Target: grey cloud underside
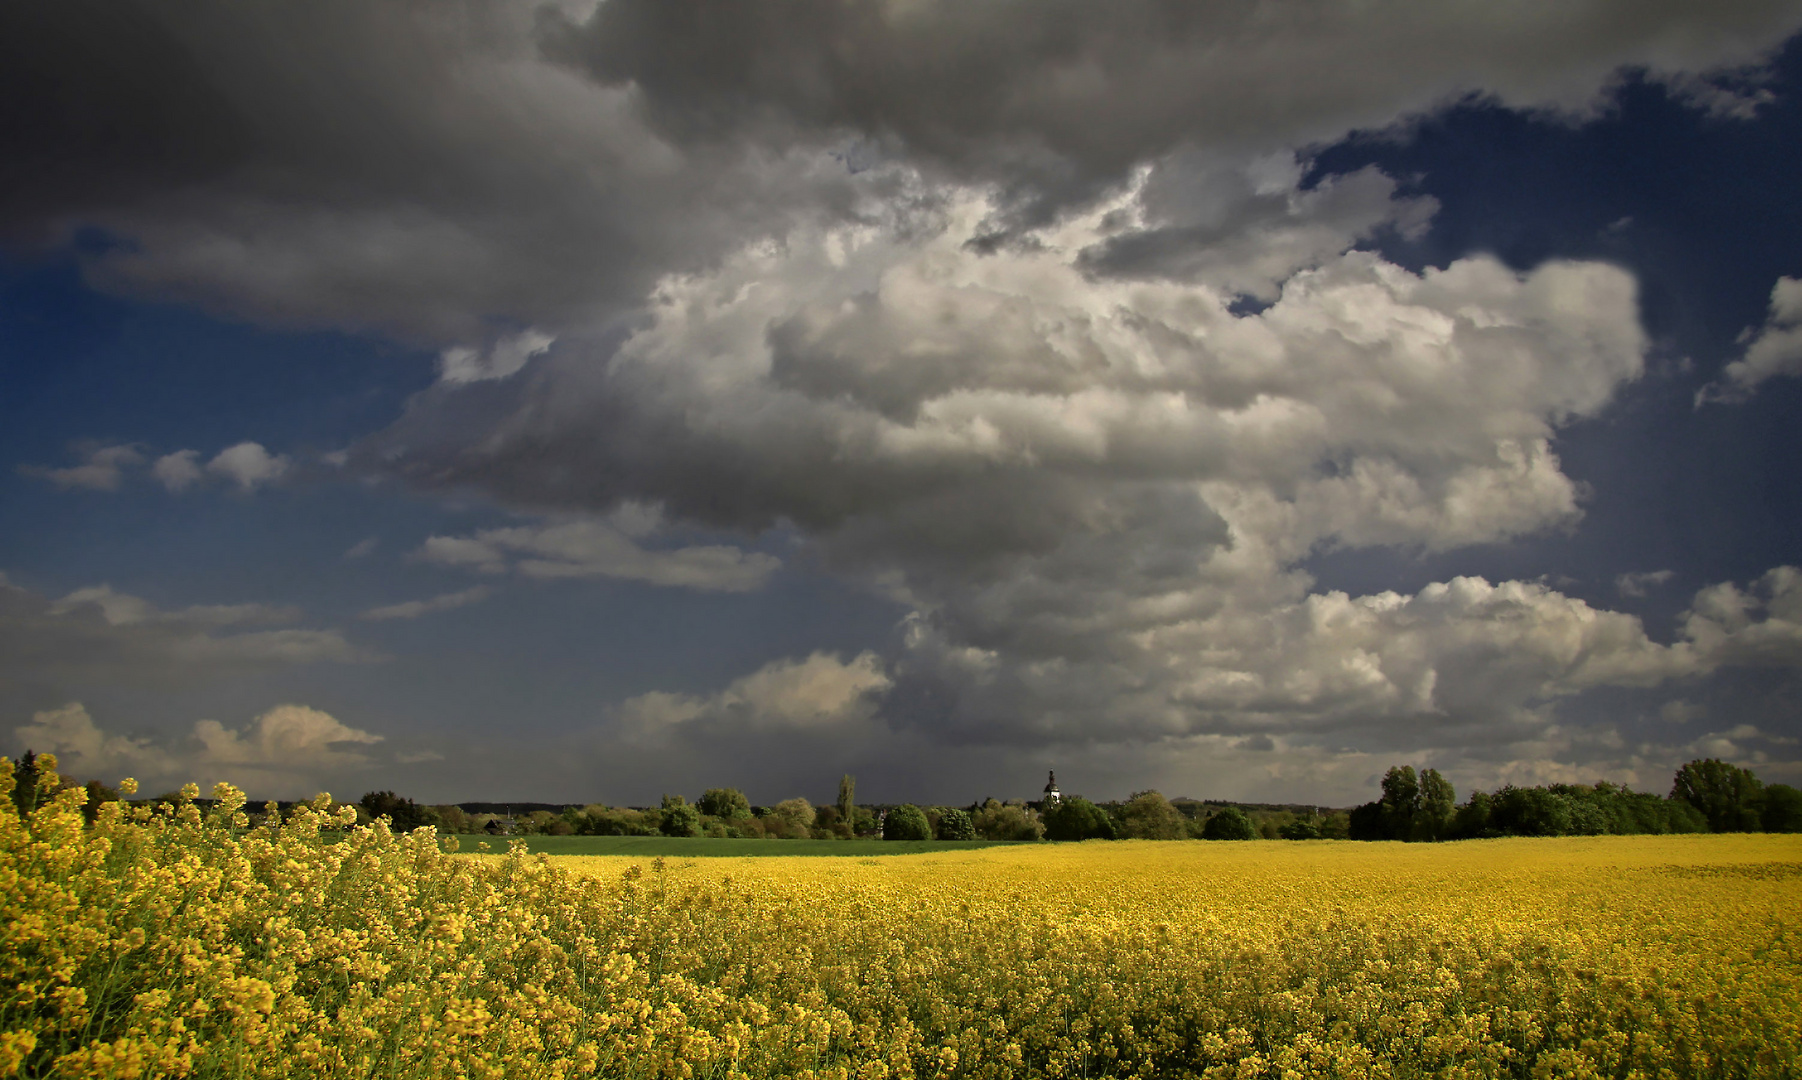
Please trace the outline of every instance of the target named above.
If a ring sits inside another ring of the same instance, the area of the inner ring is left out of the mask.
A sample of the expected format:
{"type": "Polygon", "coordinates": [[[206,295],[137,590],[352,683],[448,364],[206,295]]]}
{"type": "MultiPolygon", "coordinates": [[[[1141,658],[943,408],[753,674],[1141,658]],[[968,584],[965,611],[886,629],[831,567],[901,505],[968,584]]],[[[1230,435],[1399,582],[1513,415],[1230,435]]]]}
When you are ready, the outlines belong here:
{"type": "MultiPolygon", "coordinates": [[[[884,163],[904,162],[935,181],[990,184],[999,194],[987,232],[1039,225],[1124,183],[1134,168],[1195,146],[1230,159],[1280,152],[1391,123],[1466,93],[1579,112],[1594,107],[1621,65],[1640,65],[1705,86],[1707,72],[1754,63],[1797,24],[1798,4],[1585,3],[1484,7],[1446,5],[908,4],[709,5],[611,2],[583,12],[525,3],[266,4],[22,0],[0,13],[0,116],[8,151],[0,167],[10,234],[54,239],[78,224],[97,224],[125,242],[89,259],[90,280],[271,323],[375,329],[430,345],[480,349],[524,327],[623,317],[665,273],[703,270],[747,241],[784,235],[801,222],[861,220],[897,193],[884,163]]],[[[1098,252],[1097,265],[1196,274],[1178,232],[1098,252]]]]}
{"type": "Polygon", "coordinates": [[[1680,2],[1478,6],[1431,3],[1201,5],[1168,0],[1099,5],[1081,2],[965,4],[947,0],[861,4],[822,0],[797,5],[714,7],[629,0],[599,5],[585,23],[549,14],[542,34],[547,54],[583,68],[605,84],[634,88],[657,129],[684,145],[828,130],[851,133],[947,169],[959,179],[1000,185],[1008,225],[1041,225],[1058,206],[1091,198],[1136,164],[1190,143],[1234,154],[1269,152],[1376,128],[1466,94],[1494,95],[1509,105],[1586,112],[1614,72],[1629,64],[1675,75],[1747,64],[1793,29],[1799,8],[1791,2],[1701,8],[1680,2]]]}
{"type": "Polygon", "coordinates": [[[9,707],[35,707],[94,686],[179,690],[234,677],[298,665],[369,662],[380,657],[351,643],[337,630],[284,626],[300,617],[294,609],[255,604],[201,606],[162,612],[144,600],[100,586],[80,590],[56,602],[0,580],[0,698],[9,707]]]}

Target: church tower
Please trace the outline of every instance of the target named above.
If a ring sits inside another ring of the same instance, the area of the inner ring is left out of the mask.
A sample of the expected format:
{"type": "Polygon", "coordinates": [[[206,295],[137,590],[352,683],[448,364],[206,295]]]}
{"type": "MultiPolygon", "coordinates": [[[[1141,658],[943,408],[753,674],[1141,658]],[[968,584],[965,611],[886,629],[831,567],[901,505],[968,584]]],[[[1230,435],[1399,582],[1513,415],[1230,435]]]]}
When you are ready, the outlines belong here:
{"type": "Polygon", "coordinates": [[[1055,771],[1050,771],[1048,782],[1043,791],[1043,799],[1046,804],[1053,804],[1061,801],[1061,795],[1055,780],[1055,771]]]}

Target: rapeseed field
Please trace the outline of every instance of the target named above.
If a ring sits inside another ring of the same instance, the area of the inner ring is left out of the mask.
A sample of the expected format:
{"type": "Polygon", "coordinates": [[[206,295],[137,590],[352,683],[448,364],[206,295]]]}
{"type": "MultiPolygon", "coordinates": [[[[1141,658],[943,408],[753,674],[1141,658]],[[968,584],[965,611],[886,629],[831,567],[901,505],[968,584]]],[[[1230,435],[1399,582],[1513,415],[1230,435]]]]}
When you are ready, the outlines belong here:
{"type": "Polygon", "coordinates": [[[248,829],[241,793],[221,784],[215,809],[100,806],[89,821],[75,788],[23,819],[0,813],[0,1075],[87,1077],[1015,1077],[1796,1077],[1802,1070],[1802,840],[1782,835],[1473,841],[1439,846],[1334,842],[1090,842],[877,858],[711,859],[643,864],[610,857],[445,854],[428,831],[398,837],[378,824],[327,843],[328,800],[248,829]]]}

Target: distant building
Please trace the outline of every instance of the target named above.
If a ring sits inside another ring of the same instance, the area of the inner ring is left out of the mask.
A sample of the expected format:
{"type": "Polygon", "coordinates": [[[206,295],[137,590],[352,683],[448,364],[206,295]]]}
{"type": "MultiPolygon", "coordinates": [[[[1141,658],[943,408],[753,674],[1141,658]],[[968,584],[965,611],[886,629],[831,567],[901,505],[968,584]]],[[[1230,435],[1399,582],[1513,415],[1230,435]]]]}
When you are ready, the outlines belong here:
{"type": "Polygon", "coordinates": [[[1048,782],[1043,791],[1043,802],[1048,805],[1061,801],[1061,794],[1056,784],[1054,771],[1050,771],[1048,782]]]}

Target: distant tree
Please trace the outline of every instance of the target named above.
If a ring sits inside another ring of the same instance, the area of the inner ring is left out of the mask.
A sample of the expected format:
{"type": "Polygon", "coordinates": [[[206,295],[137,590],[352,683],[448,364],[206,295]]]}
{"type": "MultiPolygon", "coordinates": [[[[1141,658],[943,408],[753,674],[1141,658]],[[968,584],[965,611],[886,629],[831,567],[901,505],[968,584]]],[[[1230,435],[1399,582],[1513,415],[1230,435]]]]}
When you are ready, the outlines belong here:
{"type": "Polygon", "coordinates": [[[1357,806],[1348,813],[1347,834],[1349,839],[1361,841],[1376,841],[1390,839],[1381,801],[1374,801],[1357,806]]]}
{"type": "Polygon", "coordinates": [[[1489,819],[1491,807],[1491,797],[1485,792],[1473,792],[1466,804],[1458,808],[1454,815],[1450,834],[1459,838],[1475,838],[1493,835],[1490,828],[1489,819]]]}
{"type": "Polygon", "coordinates": [[[1286,840],[1307,840],[1320,838],[1321,834],[1319,822],[1311,815],[1304,817],[1298,817],[1279,828],[1279,837],[1286,840]]]}
{"type": "Polygon", "coordinates": [[[844,774],[839,783],[836,804],[839,820],[848,823],[854,822],[854,808],[855,778],[850,774],[844,774]]]}
{"type": "Polygon", "coordinates": [[[1382,794],[1380,800],[1386,838],[1406,840],[1413,838],[1414,820],[1420,808],[1421,791],[1419,779],[1411,765],[1389,768],[1382,781],[1382,794]]]}
{"type": "Polygon", "coordinates": [[[937,838],[943,840],[973,840],[977,838],[975,829],[970,815],[965,810],[952,808],[940,811],[936,832],[937,838]]]}
{"type": "Polygon", "coordinates": [[[1080,841],[1090,839],[1115,839],[1118,834],[1113,822],[1101,808],[1079,796],[1065,796],[1046,806],[1041,812],[1046,838],[1055,841],[1080,841]]]}
{"type": "Polygon", "coordinates": [[[663,835],[678,837],[689,837],[697,835],[700,830],[700,810],[689,804],[683,796],[665,794],[662,799],[659,828],[663,835]]]}
{"type": "Polygon", "coordinates": [[[40,772],[38,756],[29,748],[15,766],[12,799],[18,812],[21,817],[28,815],[36,809],[38,798],[38,783],[40,772]]]}
{"type": "Polygon", "coordinates": [[[931,838],[931,829],[925,813],[919,807],[909,804],[904,804],[889,811],[883,826],[883,840],[925,840],[931,838]]]}
{"type": "Polygon", "coordinates": [[[816,814],[810,802],[804,798],[793,798],[781,802],[771,809],[766,818],[774,818],[784,823],[788,828],[788,834],[806,839],[816,820],[816,814]]]}
{"type": "Polygon", "coordinates": [[[407,832],[432,823],[425,809],[418,806],[412,799],[399,797],[391,790],[366,792],[361,798],[359,804],[372,821],[384,817],[390,820],[390,828],[397,832],[407,832]]]}
{"type": "Polygon", "coordinates": [[[1437,841],[1445,838],[1450,832],[1456,808],[1456,794],[1453,785],[1436,770],[1429,768],[1420,773],[1418,799],[1409,838],[1418,841],[1437,841]]]}
{"type": "Polygon", "coordinates": [[[977,834],[984,839],[1006,841],[1029,841],[1041,839],[1044,835],[1044,827],[1038,815],[1029,807],[1020,802],[1003,803],[990,798],[970,817],[977,834]]]}
{"type": "Polygon", "coordinates": [[[1671,798],[1685,801],[1701,813],[1714,833],[1757,831],[1761,826],[1762,785],[1751,771],[1716,759],[1703,759],[1689,762],[1680,768],[1674,778],[1671,798]]]}
{"type": "Polygon", "coordinates": [[[1204,826],[1203,837],[1208,840],[1250,840],[1258,838],[1258,834],[1249,817],[1238,807],[1229,806],[1217,812],[1210,817],[1204,826]]]}
{"type": "Polygon", "coordinates": [[[699,813],[727,821],[736,821],[750,818],[752,814],[747,797],[740,790],[733,788],[709,788],[701,797],[697,805],[699,813]]]}
{"type": "Polygon", "coordinates": [[[1761,822],[1764,831],[1772,833],[1791,833],[1802,832],[1802,790],[1783,784],[1772,784],[1764,788],[1761,822]]]}
{"type": "Polygon", "coordinates": [[[94,822],[103,803],[117,801],[119,797],[117,791],[104,785],[98,780],[90,780],[85,786],[88,798],[83,811],[89,825],[94,822]]]}
{"type": "Polygon", "coordinates": [[[1120,812],[1122,826],[1121,831],[1127,838],[1165,840],[1186,838],[1186,818],[1161,794],[1153,789],[1133,794],[1120,812]]]}
{"type": "Polygon", "coordinates": [[[436,823],[440,831],[447,834],[459,834],[471,832],[467,814],[460,807],[452,803],[427,807],[428,812],[436,818],[436,823]]]}

